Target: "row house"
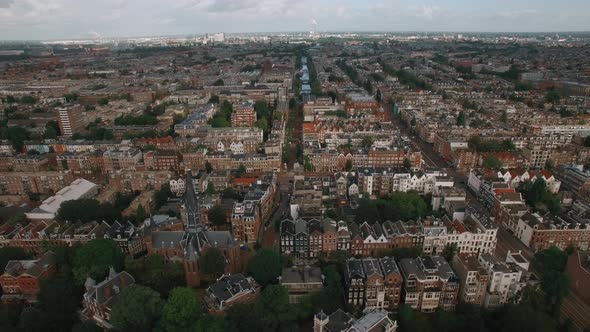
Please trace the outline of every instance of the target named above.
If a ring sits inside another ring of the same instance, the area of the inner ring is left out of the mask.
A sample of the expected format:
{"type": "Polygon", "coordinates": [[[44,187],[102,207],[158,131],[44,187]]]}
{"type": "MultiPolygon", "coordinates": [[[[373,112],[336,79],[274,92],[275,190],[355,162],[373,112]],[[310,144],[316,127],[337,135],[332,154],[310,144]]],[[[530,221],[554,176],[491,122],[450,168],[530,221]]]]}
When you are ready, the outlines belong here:
{"type": "Polygon", "coordinates": [[[398,248],[423,248],[424,236],[420,222],[410,221],[406,222],[398,221],[396,222],[386,221],[382,224],[376,223],[372,225],[365,222],[359,226],[356,224],[350,224],[349,227],[351,235],[351,253],[354,255],[373,256],[388,250],[398,248]]]}
{"type": "Polygon", "coordinates": [[[402,259],[399,264],[404,283],[404,303],[414,309],[423,312],[433,312],[439,309],[450,311],[454,310],[457,304],[460,285],[460,280],[451,267],[442,256],[425,256],[427,257],[409,258],[402,259]]]}
{"type": "Polygon", "coordinates": [[[162,185],[170,183],[170,181],[173,177],[173,171],[119,171],[109,175],[109,186],[116,187],[120,191],[134,191],[155,190],[159,190],[162,185]]]}
{"type": "Polygon", "coordinates": [[[254,127],[257,120],[257,116],[256,112],[252,103],[243,103],[238,105],[234,105],[232,114],[231,115],[231,127],[254,127]]]}
{"type": "Polygon", "coordinates": [[[121,148],[117,150],[106,150],[103,154],[104,171],[110,173],[120,170],[127,171],[131,171],[136,170],[138,166],[142,160],[142,153],[139,149],[133,148],[121,148]]]}
{"type": "MultiPolygon", "coordinates": [[[[529,275],[524,267],[522,263],[517,263],[508,259],[504,262],[500,261],[490,254],[485,253],[479,256],[478,260],[480,264],[488,274],[489,278],[483,305],[485,307],[497,307],[509,303],[515,299],[519,292],[527,283],[529,275]]],[[[524,260],[521,254],[520,260],[524,260]]],[[[507,254],[510,258],[510,253],[507,254]]]]}
{"type": "Polygon", "coordinates": [[[245,277],[243,274],[239,273],[238,274],[224,275],[217,280],[207,288],[205,297],[204,298],[205,305],[209,313],[222,313],[234,305],[242,303],[247,303],[253,301],[260,294],[260,287],[252,277],[245,277]]]}
{"type": "Polygon", "coordinates": [[[458,254],[453,257],[452,266],[454,270],[459,278],[461,283],[459,295],[459,299],[461,303],[473,304],[479,306],[483,306],[486,295],[488,284],[490,281],[490,276],[484,267],[481,266],[478,260],[477,255],[473,254],[458,254]]]}
{"type": "Polygon", "coordinates": [[[145,167],[149,170],[175,170],[179,169],[179,157],[177,153],[173,151],[150,151],[143,154],[143,159],[145,167]]]}
{"type": "Polygon", "coordinates": [[[98,283],[94,280],[88,277],[85,283],[85,291],[82,304],[83,308],[80,313],[81,317],[91,320],[99,326],[105,329],[112,329],[113,327],[110,321],[110,316],[113,304],[117,302],[121,292],[125,289],[135,284],[135,279],[128,273],[124,271],[117,273],[111,268],[106,279],[98,283]]]}
{"type": "Polygon", "coordinates": [[[517,188],[520,184],[520,183],[528,181],[530,182],[534,182],[538,179],[544,180],[547,185],[547,190],[550,192],[555,194],[558,193],[561,185],[561,181],[557,180],[554,175],[550,171],[546,170],[532,171],[528,171],[516,169],[504,171],[498,171],[498,178],[501,178],[513,188],[517,188]]]}
{"type": "Polygon", "coordinates": [[[4,194],[19,195],[24,195],[28,193],[48,194],[53,193],[70,184],[74,179],[73,175],[69,173],[47,172],[25,172],[23,173],[6,173],[0,174],[0,193],[4,194]]]}
{"type": "Polygon", "coordinates": [[[399,309],[401,300],[402,276],[399,268],[393,257],[384,257],[379,259],[373,258],[356,259],[352,258],[348,260],[345,265],[345,275],[344,277],[346,298],[348,304],[365,310],[380,309],[391,311],[399,309]]]}
{"type": "Polygon", "coordinates": [[[500,161],[503,168],[509,169],[521,167],[528,164],[528,162],[523,156],[518,153],[514,152],[488,152],[484,153],[479,153],[479,160],[478,165],[482,166],[484,162],[487,158],[495,158],[500,161]]]}
{"type": "Polygon", "coordinates": [[[547,249],[555,246],[563,250],[570,246],[583,250],[588,250],[590,247],[590,221],[583,217],[571,213],[561,216],[540,216],[539,214],[527,212],[523,216],[519,218],[514,234],[522,242],[527,246],[537,251],[547,249]]]}
{"type": "Polygon", "coordinates": [[[465,253],[474,253],[478,254],[485,253],[494,253],[496,248],[498,227],[486,216],[469,209],[463,221],[455,220],[451,221],[446,215],[442,219],[447,228],[447,236],[446,245],[456,245],[458,252],[465,253]]]}
{"type": "Polygon", "coordinates": [[[261,223],[261,218],[259,204],[257,201],[245,201],[243,202],[234,204],[231,219],[232,233],[235,241],[240,243],[249,244],[255,244],[258,240],[261,223]]]}
{"type": "Polygon", "coordinates": [[[37,302],[37,296],[40,291],[42,281],[52,277],[56,272],[55,254],[49,250],[38,259],[30,260],[9,260],[6,265],[3,272],[0,276],[0,286],[3,292],[1,299],[4,303],[16,301],[37,302]]]}

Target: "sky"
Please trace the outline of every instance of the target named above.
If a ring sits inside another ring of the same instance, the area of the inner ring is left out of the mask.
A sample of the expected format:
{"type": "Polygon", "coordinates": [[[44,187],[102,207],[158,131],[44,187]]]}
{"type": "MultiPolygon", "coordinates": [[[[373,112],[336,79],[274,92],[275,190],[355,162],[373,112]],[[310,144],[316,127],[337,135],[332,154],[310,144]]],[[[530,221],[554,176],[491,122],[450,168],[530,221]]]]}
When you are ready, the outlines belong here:
{"type": "Polygon", "coordinates": [[[310,31],[315,26],[317,31],[438,31],[495,32],[590,31],[590,0],[444,0],[434,1],[412,0],[0,0],[0,40],[43,40],[79,38],[122,37],[157,35],[177,35],[210,33],[310,31]]]}

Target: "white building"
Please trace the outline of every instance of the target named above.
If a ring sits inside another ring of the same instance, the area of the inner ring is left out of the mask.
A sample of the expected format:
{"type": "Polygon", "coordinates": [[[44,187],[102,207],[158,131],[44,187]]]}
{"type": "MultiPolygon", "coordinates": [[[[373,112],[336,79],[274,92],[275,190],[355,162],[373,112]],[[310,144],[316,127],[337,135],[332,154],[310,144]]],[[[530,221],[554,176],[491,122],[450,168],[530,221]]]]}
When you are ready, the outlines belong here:
{"type": "Polygon", "coordinates": [[[507,303],[516,296],[519,291],[526,285],[525,278],[527,271],[521,267],[521,264],[510,262],[500,262],[490,254],[481,254],[478,259],[479,263],[488,273],[490,277],[484,303],[484,307],[496,307],[507,303]]]}
{"type": "Polygon", "coordinates": [[[98,185],[84,179],[77,179],[70,184],[59,191],[53,196],[48,198],[42,202],[40,206],[25,214],[29,220],[53,220],[55,217],[62,203],[67,201],[94,197],[98,192],[98,185]]]}

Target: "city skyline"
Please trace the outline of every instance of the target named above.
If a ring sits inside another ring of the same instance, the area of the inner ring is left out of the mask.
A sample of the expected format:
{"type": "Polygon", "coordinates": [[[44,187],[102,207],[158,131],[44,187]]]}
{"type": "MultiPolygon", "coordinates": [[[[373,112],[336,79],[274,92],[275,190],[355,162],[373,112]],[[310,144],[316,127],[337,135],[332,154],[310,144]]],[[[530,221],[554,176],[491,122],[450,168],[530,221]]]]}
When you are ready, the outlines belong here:
{"type": "Polygon", "coordinates": [[[41,1],[37,0],[0,0],[0,40],[35,40],[72,39],[200,34],[215,32],[236,33],[315,31],[347,31],[366,32],[370,31],[413,32],[573,32],[590,30],[590,16],[585,9],[586,4],[580,0],[569,0],[556,3],[545,1],[537,2],[529,0],[514,2],[501,0],[490,3],[478,1],[470,2],[462,0],[438,1],[419,1],[412,3],[404,3],[400,1],[375,1],[330,0],[312,1],[306,0],[293,3],[283,0],[246,1],[228,0],[181,0],[164,3],[151,0],[143,1],[106,0],[99,4],[86,1],[58,0],[41,1]]]}

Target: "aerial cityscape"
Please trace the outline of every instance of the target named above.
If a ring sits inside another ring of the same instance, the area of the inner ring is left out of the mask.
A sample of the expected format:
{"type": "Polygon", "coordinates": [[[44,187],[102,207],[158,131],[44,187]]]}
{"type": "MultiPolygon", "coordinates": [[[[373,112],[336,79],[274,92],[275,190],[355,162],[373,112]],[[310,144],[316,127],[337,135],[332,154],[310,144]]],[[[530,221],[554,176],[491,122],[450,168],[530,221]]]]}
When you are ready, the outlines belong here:
{"type": "Polygon", "coordinates": [[[551,3],[531,0],[486,2],[459,0],[423,2],[328,0],[290,2],[285,0],[176,0],[165,3],[153,1],[0,0],[0,332],[77,331],[249,332],[254,331],[371,332],[590,332],[590,3],[574,0],[551,3]]]}

